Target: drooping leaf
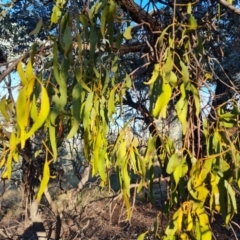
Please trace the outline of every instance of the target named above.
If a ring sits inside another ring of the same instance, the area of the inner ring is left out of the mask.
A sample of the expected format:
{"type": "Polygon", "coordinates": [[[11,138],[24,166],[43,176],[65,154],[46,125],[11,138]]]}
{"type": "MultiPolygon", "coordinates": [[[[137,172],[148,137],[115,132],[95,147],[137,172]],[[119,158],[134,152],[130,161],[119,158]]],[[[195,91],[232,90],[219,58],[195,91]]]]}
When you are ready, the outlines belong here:
{"type": "Polygon", "coordinates": [[[39,203],[43,194],[46,189],[47,186],[50,179],[50,170],[49,165],[51,162],[52,161],[48,162],[46,159],[44,166],[43,172],[43,176],[41,181],[39,190],[37,194],[37,200],[39,203]]]}
{"type": "Polygon", "coordinates": [[[37,120],[33,124],[31,128],[27,134],[26,134],[22,140],[25,140],[31,137],[44,123],[48,116],[50,109],[50,104],[48,94],[44,86],[42,84],[41,86],[41,104],[40,109],[37,120]]]}
{"type": "Polygon", "coordinates": [[[176,105],[177,114],[179,119],[182,124],[182,130],[184,135],[186,134],[187,128],[187,120],[188,106],[188,102],[186,98],[186,96],[185,87],[183,83],[180,87],[181,93],[182,94],[179,100],[176,105]]]}
{"type": "Polygon", "coordinates": [[[7,121],[11,120],[10,119],[8,113],[7,115],[6,106],[6,97],[5,96],[1,99],[0,104],[0,111],[3,116],[6,120],[7,121]]]}
{"type": "Polygon", "coordinates": [[[17,71],[18,73],[23,86],[25,86],[27,83],[27,79],[24,71],[23,70],[22,66],[22,62],[20,61],[17,66],[17,71]]]}
{"type": "Polygon", "coordinates": [[[144,239],[146,235],[147,233],[148,235],[148,231],[147,231],[143,233],[138,236],[137,240],[144,240],[144,239]]]}
{"type": "Polygon", "coordinates": [[[166,172],[169,174],[173,173],[179,164],[178,154],[176,153],[174,153],[169,160],[167,167],[166,172]]]}
{"type": "Polygon", "coordinates": [[[35,28],[31,33],[30,31],[30,35],[34,35],[39,33],[42,27],[43,24],[42,17],[38,22],[35,28]]]}
{"type": "Polygon", "coordinates": [[[132,28],[131,26],[128,26],[123,34],[123,37],[127,40],[131,40],[132,38],[131,32],[132,28]]]}
{"type": "Polygon", "coordinates": [[[180,60],[180,65],[182,69],[181,73],[182,73],[183,80],[185,84],[188,82],[189,82],[189,72],[187,66],[181,61],[180,60]]]}
{"type": "Polygon", "coordinates": [[[196,30],[198,26],[196,19],[192,16],[194,15],[190,15],[188,19],[188,25],[190,30],[196,30]]]}
{"type": "Polygon", "coordinates": [[[154,71],[153,69],[152,75],[149,81],[148,82],[144,82],[144,84],[148,85],[152,84],[156,81],[159,76],[159,72],[160,74],[159,69],[159,64],[155,64],[154,67],[154,71]]]}
{"type": "Polygon", "coordinates": [[[56,5],[55,5],[52,10],[51,20],[51,24],[56,24],[58,21],[61,15],[61,9],[56,5]]]}
{"type": "Polygon", "coordinates": [[[105,37],[105,27],[109,12],[109,8],[107,5],[103,10],[103,11],[101,15],[101,23],[100,28],[102,36],[105,37]]]}
{"type": "Polygon", "coordinates": [[[155,107],[153,111],[153,116],[155,117],[159,117],[166,118],[167,108],[169,102],[172,96],[172,89],[169,83],[168,83],[163,80],[162,87],[162,91],[156,102],[155,107]]]}

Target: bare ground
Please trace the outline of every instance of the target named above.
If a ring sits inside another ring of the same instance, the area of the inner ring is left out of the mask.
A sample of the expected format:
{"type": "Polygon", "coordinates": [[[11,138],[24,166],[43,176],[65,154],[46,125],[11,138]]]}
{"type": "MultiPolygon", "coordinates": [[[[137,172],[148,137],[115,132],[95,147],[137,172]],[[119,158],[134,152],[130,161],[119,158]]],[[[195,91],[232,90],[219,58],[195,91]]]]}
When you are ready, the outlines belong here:
{"type": "MultiPolygon", "coordinates": [[[[145,239],[156,239],[154,236],[154,223],[159,215],[157,227],[159,236],[161,237],[168,222],[170,217],[165,214],[160,214],[164,200],[166,188],[164,184],[156,184],[154,194],[157,200],[154,207],[144,198],[144,193],[137,195],[133,208],[133,212],[130,223],[125,221],[126,214],[122,199],[116,192],[104,190],[92,184],[86,186],[83,190],[77,197],[77,204],[73,204],[71,198],[68,193],[61,192],[52,182],[50,190],[52,196],[61,214],[61,225],[62,223],[60,238],[62,240],[89,240],[105,240],[103,239],[127,240],[136,239],[142,233],[148,231],[145,239]]],[[[31,225],[31,221],[25,219],[26,213],[22,195],[22,190],[8,183],[9,188],[5,193],[1,201],[0,222],[0,240],[35,240],[36,238],[34,226],[31,225]]],[[[224,227],[220,217],[216,217],[216,221],[212,225],[214,235],[213,239],[222,240],[240,239],[240,216],[237,214],[232,225],[233,229],[224,227]]],[[[46,200],[44,198],[40,209],[44,226],[50,240],[55,239],[56,219],[46,200]]],[[[66,178],[65,187],[68,190],[74,186],[70,183],[76,182],[71,175],[70,180],[66,178]]]]}

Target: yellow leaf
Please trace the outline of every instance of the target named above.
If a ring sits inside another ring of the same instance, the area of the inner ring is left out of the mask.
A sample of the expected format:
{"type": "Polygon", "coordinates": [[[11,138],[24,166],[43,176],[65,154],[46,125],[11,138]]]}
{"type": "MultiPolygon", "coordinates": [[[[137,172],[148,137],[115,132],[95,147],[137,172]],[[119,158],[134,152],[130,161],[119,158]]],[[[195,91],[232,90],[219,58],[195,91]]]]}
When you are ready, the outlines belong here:
{"type": "Polygon", "coordinates": [[[153,69],[152,75],[149,81],[148,82],[144,82],[144,84],[149,85],[154,83],[157,79],[159,75],[159,64],[155,64],[154,67],[154,71],[153,69]]]}
{"type": "Polygon", "coordinates": [[[6,119],[8,122],[10,118],[9,117],[6,110],[6,97],[3,97],[0,102],[0,111],[5,119],[6,119]]]}
{"type": "Polygon", "coordinates": [[[210,72],[206,72],[204,76],[206,80],[212,80],[212,74],[210,72]]]}
{"type": "Polygon", "coordinates": [[[24,71],[23,70],[22,66],[22,62],[19,62],[17,66],[17,71],[19,75],[23,86],[25,86],[27,83],[27,79],[24,71]]]}
{"type": "Polygon", "coordinates": [[[7,168],[6,173],[7,171],[6,176],[8,179],[9,181],[11,179],[12,167],[12,153],[10,150],[10,152],[7,159],[7,168]]]}
{"type": "Polygon", "coordinates": [[[187,229],[185,230],[190,231],[191,231],[193,227],[193,220],[191,214],[191,212],[188,212],[187,225],[187,229]]]}
{"type": "Polygon", "coordinates": [[[174,87],[177,85],[177,76],[176,75],[172,70],[169,75],[169,79],[168,80],[170,84],[174,87]]]}
{"type": "Polygon", "coordinates": [[[207,225],[209,221],[208,217],[205,211],[204,207],[197,207],[196,212],[196,213],[198,216],[199,222],[202,227],[207,225]]]}
{"type": "Polygon", "coordinates": [[[114,97],[115,99],[115,89],[113,88],[110,93],[108,103],[108,116],[111,120],[112,118],[112,114],[116,113],[115,102],[114,97]]]}
{"type": "Polygon", "coordinates": [[[25,140],[31,137],[43,124],[47,118],[50,110],[50,106],[49,99],[47,92],[44,86],[42,84],[41,89],[41,105],[39,114],[37,119],[32,126],[32,127],[28,133],[24,136],[23,140],[25,140]]]}
{"type": "Polygon", "coordinates": [[[40,202],[42,196],[48,184],[50,177],[50,170],[49,165],[51,162],[50,160],[49,163],[46,159],[44,166],[43,173],[43,175],[40,186],[37,196],[37,200],[40,202]]]}
{"type": "Polygon", "coordinates": [[[20,137],[22,141],[21,142],[21,147],[23,148],[25,144],[25,142],[23,138],[25,134],[25,129],[28,124],[28,112],[26,111],[27,107],[27,94],[26,87],[25,87],[20,90],[17,100],[16,105],[17,123],[20,129],[20,137]]]}
{"type": "Polygon", "coordinates": [[[51,146],[53,153],[53,158],[55,162],[57,158],[57,151],[56,136],[56,129],[54,125],[53,127],[51,123],[49,123],[49,134],[51,146]]]}
{"type": "Polygon", "coordinates": [[[196,30],[198,25],[197,26],[197,22],[196,19],[192,16],[194,15],[190,15],[188,19],[189,29],[192,30],[196,30]]]}
{"type": "Polygon", "coordinates": [[[212,232],[209,226],[207,225],[202,226],[200,227],[201,235],[201,239],[204,240],[212,240],[212,232]]]}
{"type": "Polygon", "coordinates": [[[192,10],[192,6],[191,2],[189,2],[187,8],[187,14],[191,14],[192,10]]]}
{"type": "Polygon", "coordinates": [[[26,68],[26,74],[28,82],[28,85],[29,83],[34,77],[32,65],[31,60],[29,60],[27,65],[26,68]]]}
{"type": "Polygon", "coordinates": [[[117,158],[115,165],[115,166],[119,166],[123,164],[121,163],[125,160],[127,151],[126,150],[126,142],[122,142],[119,147],[118,151],[117,158]]]}
{"type": "Polygon", "coordinates": [[[130,26],[128,26],[123,34],[123,37],[127,40],[131,40],[132,38],[131,31],[132,27],[130,26]]]}
{"type": "Polygon", "coordinates": [[[5,171],[2,176],[1,178],[4,179],[8,179],[8,171],[5,171]]]}
{"type": "Polygon", "coordinates": [[[144,240],[145,237],[148,232],[149,231],[147,231],[143,233],[138,236],[137,240],[144,240]]]}
{"type": "Polygon", "coordinates": [[[35,93],[32,98],[31,107],[30,113],[31,117],[34,122],[37,120],[38,115],[36,103],[36,98],[35,93]]]}
{"type": "Polygon", "coordinates": [[[169,83],[167,83],[164,81],[163,80],[162,91],[156,102],[155,107],[153,111],[153,116],[155,117],[159,117],[166,118],[167,107],[172,95],[172,89],[169,83]]]}
{"type": "Polygon", "coordinates": [[[58,6],[54,6],[52,11],[51,20],[51,25],[53,23],[57,23],[61,15],[61,11],[59,7],[58,6]]]}
{"type": "Polygon", "coordinates": [[[181,231],[182,229],[182,224],[183,216],[183,212],[181,208],[179,211],[177,222],[177,227],[178,231],[181,231]]]}

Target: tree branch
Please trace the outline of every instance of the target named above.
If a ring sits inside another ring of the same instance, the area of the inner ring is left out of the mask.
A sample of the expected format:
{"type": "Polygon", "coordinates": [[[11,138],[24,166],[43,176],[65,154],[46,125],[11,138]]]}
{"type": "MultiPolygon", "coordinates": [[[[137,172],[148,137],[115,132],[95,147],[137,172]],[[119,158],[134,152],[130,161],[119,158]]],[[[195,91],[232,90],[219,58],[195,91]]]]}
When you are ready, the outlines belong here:
{"type": "Polygon", "coordinates": [[[234,13],[240,15],[240,9],[239,9],[235,7],[231,4],[225,0],[219,0],[219,3],[227,8],[234,13]]]}

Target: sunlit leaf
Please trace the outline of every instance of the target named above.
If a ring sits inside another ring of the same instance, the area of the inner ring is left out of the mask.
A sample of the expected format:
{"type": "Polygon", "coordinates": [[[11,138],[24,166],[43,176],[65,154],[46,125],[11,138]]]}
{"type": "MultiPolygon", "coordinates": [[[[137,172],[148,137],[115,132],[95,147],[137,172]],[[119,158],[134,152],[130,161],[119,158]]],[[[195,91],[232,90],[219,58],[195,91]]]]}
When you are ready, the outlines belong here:
{"type": "Polygon", "coordinates": [[[127,40],[131,40],[132,38],[131,32],[132,28],[131,26],[128,26],[123,34],[123,37],[127,40]]]}
{"type": "Polygon", "coordinates": [[[187,14],[191,14],[192,10],[192,3],[190,1],[187,6],[187,14]]]}
{"type": "Polygon", "coordinates": [[[43,124],[47,118],[50,110],[50,104],[48,94],[44,86],[42,84],[41,89],[41,104],[40,109],[37,120],[33,124],[31,128],[27,134],[24,137],[25,140],[32,136],[43,124]]]}
{"type": "Polygon", "coordinates": [[[52,10],[51,21],[52,25],[53,23],[56,24],[57,23],[61,15],[61,9],[56,5],[55,5],[52,10]]]}
{"type": "Polygon", "coordinates": [[[153,111],[153,116],[155,117],[159,117],[166,118],[167,108],[169,102],[172,96],[172,89],[170,85],[164,81],[163,80],[162,87],[162,91],[156,102],[155,107],[153,111]]]}
{"type": "Polygon", "coordinates": [[[188,18],[188,25],[190,30],[196,30],[198,26],[196,19],[192,16],[194,15],[190,15],[188,18]]]}
{"type": "Polygon", "coordinates": [[[159,64],[155,64],[154,67],[154,71],[153,69],[152,75],[149,81],[148,82],[144,82],[144,84],[148,85],[152,84],[156,81],[159,76],[159,64]]]}
{"type": "Polygon", "coordinates": [[[138,236],[137,240],[144,240],[145,237],[148,232],[149,231],[147,231],[143,233],[138,236]]]}
{"type": "Polygon", "coordinates": [[[50,179],[50,171],[49,164],[51,163],[46,160],[44,166],[43,172],[43,176],[41,181],[39,190],[37,194],[37,200],[40,202],[42,196],[44,192],[45,191],[47,186],[50,179]]]}
{"type": "Polygon", "coordinates": [[[173,173],[179,164],[179,160],[178,155],[177,153],[174,153],[169,160],[167,167],[166,172],[169,174],[173,173]]]}
{"type": "Polygon", "coordinates": [[[22,66],[22,62],[20,61],[17,66],[17,71],[19,75],[21,81],[24,87],[27,83],[27,79],[24,71],[23,70],[22,66]]]}

